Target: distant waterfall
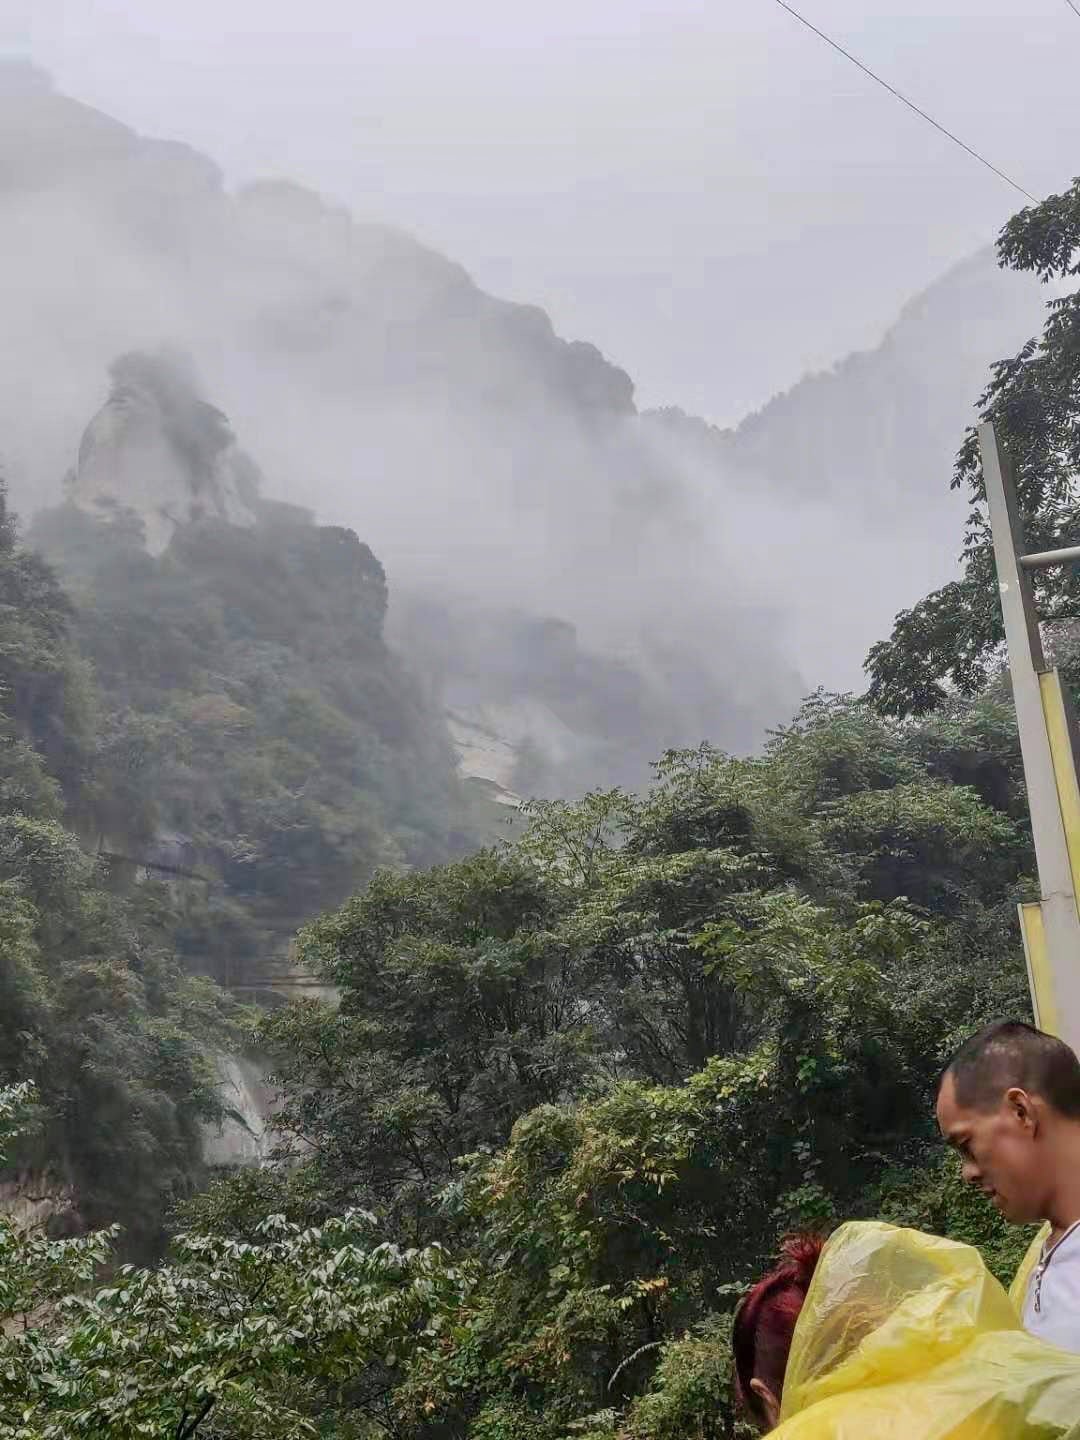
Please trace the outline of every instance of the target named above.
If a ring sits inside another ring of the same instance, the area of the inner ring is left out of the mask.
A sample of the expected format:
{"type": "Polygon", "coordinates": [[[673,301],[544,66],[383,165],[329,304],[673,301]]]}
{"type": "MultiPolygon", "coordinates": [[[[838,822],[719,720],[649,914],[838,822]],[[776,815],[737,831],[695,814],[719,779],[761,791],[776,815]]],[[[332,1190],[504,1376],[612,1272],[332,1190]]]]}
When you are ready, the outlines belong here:
{"type": "Polygon", "coordinates": [[[248,1059],[225,1052],[217,1052],[211,1056],[218,1078],[218,1095],[225,1112],[220,1125],[208,1124],[204,1130],[204,1157],[208,1165],[259,1165],[269,1154],[270,1141],[267,1123],[271,1108],[266,1093],[263,1076],[258,1067],[248,1059]]]}

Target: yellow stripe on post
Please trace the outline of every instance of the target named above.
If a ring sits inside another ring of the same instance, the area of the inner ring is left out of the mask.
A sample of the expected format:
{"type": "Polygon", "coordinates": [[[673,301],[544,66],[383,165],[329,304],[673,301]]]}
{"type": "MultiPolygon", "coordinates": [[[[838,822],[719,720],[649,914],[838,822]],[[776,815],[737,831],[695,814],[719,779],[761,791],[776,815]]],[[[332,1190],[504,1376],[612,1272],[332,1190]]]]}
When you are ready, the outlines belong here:
{"type": "Polygon", "coordinates": [[[1059,673],[1056,669],[1040,674],[1039,681],[1044,714],[1073,884],[1073,894],[1080,897],[1080,787],[1077,780],[1075,755],[1068,704],[1059,673]]]}
{"type": "Polygon", "coordinates": [[[1036,1027],[1050,1034],[1060,1035],[1058,1007],[1050,967],[1041,904],[1035,903],[1021,904],[1018,908],[1036,1027]]]}

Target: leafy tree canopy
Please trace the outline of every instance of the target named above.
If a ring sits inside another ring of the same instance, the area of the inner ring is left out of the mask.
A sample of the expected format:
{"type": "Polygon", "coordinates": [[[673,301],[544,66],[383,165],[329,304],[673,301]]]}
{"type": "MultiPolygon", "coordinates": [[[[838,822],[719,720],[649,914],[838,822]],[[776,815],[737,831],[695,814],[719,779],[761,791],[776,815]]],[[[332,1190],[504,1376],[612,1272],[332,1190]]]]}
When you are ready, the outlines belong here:
{"type": "Polygon", "coordinates": [[[125,898],[79,824],[102,781],[98,699],[72,636],[72,607],[47,564],[20,547],[0,490],[0,1036],[0,1081],[33,1078],[38,1088],[37,1124],[11,1156],[12,1170],[37,1172],[37,1186],[73,1200],[72,1223],[93,1225],[123,1219],[130,1248],[155,1246],[165,1210],[190,1191],[201,1172],[202,1125],[221,1113],[204,1047],[224,1043],[237,1033],[236,1017],[219,991],[185,974],[154,923],[158,892],[153,885],[125,898]]]}
{"type": "Polygon", "coordinates": [[[1031,883],[1014,731],[995,703],[959,704],[922,726],[898,725],[852,699],[817,695],[759,758],[738,761],[707,748],[667,755],[648,794],[595,793],[576,805],[538,804],[520,842],[420,874],[378,876],[366,894],[306,929],[301,949],[341,990],[340,1008],[301,1003],[268,1018],[263,1031],[282,1085],[281,1142],[289,1161],[274,1179],[220,1185],[185,1209],[188,1223],[242,1237],[272,1197],[297,1217],[360,1203],[402,1244],[447,1244],[463,1275],[434,1343],[416,1348],[395,1389],[395,1433],[556,1437],[571,1433],[709,1436],[731,1433],[727,1348],[732,1303],[784,1228],[877,1213],[978,1241],[1004,1275],[1024,1244],[965,1197],[932,1129],[932,1092],[939,1065],[958,1035],[988,1016],[1027,1007],[1013,905],[1031,883]]]}
{"type": "MultiPolygon", "coordinates": [[[[456,1288],[455,1273],[439,1250],[405,1251],[373,1239],[367,1217],[350,1213],[319,1227],[300,1228],[280,1216],[265,1217],[251,1243],[195,1234],[176,1238],[168,1262],[149,1270],[123,1265],[104,1288],[94,1288],[116,1234],[105,1230],[84,1238],[52,1240],[0,1217],[0,1432],[1,1440],[62,1440],[83,1435],[128,1440],[151,1436],[286,1440],[319,1434],[312,1412],[343,1408],[377,1422],[385,1410],[385,1380],[396,1350],[408,1351],[430,1330],[434,1312],[456,1288]]],[[[0,1127],[10,1132],[29,1096],[26,1087],[0,1091],[0,1127]]]]}

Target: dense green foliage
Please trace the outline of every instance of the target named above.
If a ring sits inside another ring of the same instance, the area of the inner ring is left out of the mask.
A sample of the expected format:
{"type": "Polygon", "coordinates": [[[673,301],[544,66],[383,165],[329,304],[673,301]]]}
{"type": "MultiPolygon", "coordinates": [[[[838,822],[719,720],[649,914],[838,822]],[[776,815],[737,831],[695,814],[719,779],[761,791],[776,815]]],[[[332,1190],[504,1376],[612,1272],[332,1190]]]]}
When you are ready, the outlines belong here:
{"type": "Polygon", "coordinates": [[[101,718],[88,668],[71,643],[71,606],[45,563],[19,546],[0,491],[0,1078],[33,1078],[39,1090],[38,1124],[15,1156],[19,1166],[47,1171],[47,1183],[60,1195],[73,1191],[80,1217],[93,1225],[123,1218],[131,1243],[149,1243],[157,1232],[164,1209],[187,1190],[200,1167],[201,1125],[219,1109],[202,1046],[223,1043],[235,1029],[218,990],[186,974],[157,931],[155,886],[124,897],[116,893],[107,866],[85,846],[71,819],[91,806],[95,786],[101,782],[97,749],[101,718]]]}
{"type": "Polygon", "coordinates": [[[934,1134],[930,1099],[938,1065],[957,1034],[988,1015],[1025,1008],[1025,980],[1012,920],[1029,861],[1009,712],[988,699],[916,727],[895,725],[854,701],[818,695],[758,759],[738,761],[706,749],[666,756],[651,792],[537,806],[519,843],[420,873],[380,874],[364,895],[305,929],[300,946],[340,987],[340,1007],[304,1002],[266,1017],[262,1042],[277,1055],[284,1098],[280,1140],[290,1162],[220,1181],[184,1207],[185,1238],[164,1270],[133,1272],[43,1328],[37,1364],[68,1387],[43,1388],[28,1436],[82,1434],[118,1407],[111,1432],[238,1436],[557,1437],[585,1433],[677,1440],[734,1434],[727,1350],[732,1306],[785,1228],[878,1214],[979,1242],[1001,1275],[1011,1272],[1025,1242],[961,1187],[934,1134]],[[123,1393],[114,1376],[136,1333],[156,1337],[123,1393]],[[360,1207],[371,1215],[355,1235],[334,1218],[360,1207]],[[341,1276],[320,1258],[327,1243],[342,1247],[341,1276]]]}
{"type": "Polygon", "coordinates": [[[447,1245],[463,1276],[432,1341],[416,1345],[394,1391],[394,1433],[555,1437],[592,1428],[658,1437],[731,1433],[726,1342],[733,1300],[785,1228],[878,1214],[979,1242],[1001,1275],[1011,1273],[1026,1242],[963,1190],[934,1133],[931,1095],[941,1061],[958,1035],[989,1015],[1026,1010],[1026,982],[1013,918],[1030,863],[1015,735],[1008,710],[992,699],[956,706],[921,727],[898,726],[852,700],[818,695],[757,759],[735,760],[706,748],[668,755],[649,794],[595,793],[576,805],[538,804],[519,843],[419,874],[379,876],[365,894],[304,930],[301,951],[340,988],[340,1007],[304,1003],[268,1016],[262,1029],[285,1095],[279,1126],[289,1166],[218,1187],[186,1208],[189,1225],[248,1238],[267,1207],[306,1222],[360,1204],[397,1243],[447,1245]]]}
{"type": "Polygon", "coordinates": [[[260,522],[253,530],[210,522],[186,526],[160,558],[145,553],[137,522],[123,513],[94,518],[70,505],[39,518],[33,539],[70,579],[75,606],[72,627],[81,654],[92,664],[102,698],[98,778],[91,814],[103,848],[129,856],[153,855],[210,878],[211,886],[185,885],[175,921],[176,947],[187,963],[232,984],[274,969],[300,924],[363,885],[379,866],[425,865],[474,845],[478,827],[456,778],[447,735],[385,645],[382,630],[388,594],[382,567],[350,531],[318,526],[287,506],[259,505],[260,522]]]}
{"type": "MultiPolygon", "coordinates": [[[[1078,179],[1071,188],[1019,213],[1004,228],[997,244],[1001,265],[1070,287],[1049,303],[1042,336],[1029,341],[1018,354],[997,364],[980,404],[983,419],[992,421],[1012,464],[1029,548],[1038,552],[1076,544],[1080,529],[1080,296],[1074,282],[1080,274],[1080,183],[1078,179]]],[[[874,647],[867,661],[873,701],[887,713],[920,715],[941,704],[949,693],[976,694],[992,676],[1004,636],[975,430],[969,430],[958,455],[952,486],[966,490],[972,506],[965,540],[964,575],[898,616],[892,636],[874,647]]],[[[1080,614],[1080,568],[1074,565],[1032,574],[1039,611],[1048,622],[1074,621],[1080,614]]]]}
{"type": "MultiPolygon", "coordinates": [[[[168,1263],[151,1270],[123,1266],[105,1289],[92,1284],[109,1258],[112,1235],[104,1231],[86,1238],[51,1240],[0,1221],[0,1434],[3,1440],[58,1440],[70,1436],[107,1436],[125,1440],[146,1436],[293,1437],[315,1433],[303,1413],[324,1403],[378,1416],[382,1385],[370,1386],[371,1370],[386,1370],[387,1355],[422,1338],[442,1297],[455,1294],[456,1277],[439,1250],[405,1251],[373,1241],[367,1217],[351,1213],[320,1227],[302,1229],[278,1217],[265,1218],[253,1243],[196,1235],[178,1237],[168,1263]]],[[[0,1134],[10,1131],[28,1097],[24,1089],[0,1091],[0,1134]]]]}

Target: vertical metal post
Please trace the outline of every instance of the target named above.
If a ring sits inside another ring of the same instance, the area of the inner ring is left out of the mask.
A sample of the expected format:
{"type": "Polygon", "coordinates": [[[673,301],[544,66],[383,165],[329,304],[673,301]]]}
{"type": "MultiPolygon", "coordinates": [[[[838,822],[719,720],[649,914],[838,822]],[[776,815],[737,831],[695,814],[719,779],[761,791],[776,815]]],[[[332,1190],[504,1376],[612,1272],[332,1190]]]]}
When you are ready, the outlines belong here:
{"type": "Polygon", "coordinates": [[[1026,781],[1041,897],[1041,925],[1021,906],[1021,920],[1036,1020],[1080,1051],[1080,922],[1063,805],[1069,786],[1077,787],[1071,741],[1065,746],[1049,731],[1047,708],[1060,686],[1055,674],[1047,670],[1029,577],[1023,566],[1023,534],[1012,474],[990,423],[979,426],[979,440],[1023,764],[1026,781]]]}

